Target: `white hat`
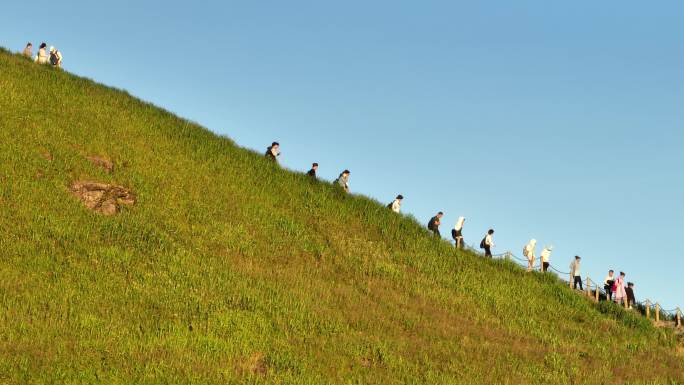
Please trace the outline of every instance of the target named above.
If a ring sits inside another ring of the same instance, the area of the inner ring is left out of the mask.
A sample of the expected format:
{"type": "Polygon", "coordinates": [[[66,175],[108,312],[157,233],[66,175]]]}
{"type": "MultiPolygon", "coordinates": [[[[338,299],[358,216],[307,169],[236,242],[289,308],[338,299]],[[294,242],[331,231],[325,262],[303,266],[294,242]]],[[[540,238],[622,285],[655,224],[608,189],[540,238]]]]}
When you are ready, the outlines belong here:
{"type": "Polygon", "coordinates": [[[55,51],[55,47],[54,46],[50,46],[49,52],[54,52],[55,51]]]}

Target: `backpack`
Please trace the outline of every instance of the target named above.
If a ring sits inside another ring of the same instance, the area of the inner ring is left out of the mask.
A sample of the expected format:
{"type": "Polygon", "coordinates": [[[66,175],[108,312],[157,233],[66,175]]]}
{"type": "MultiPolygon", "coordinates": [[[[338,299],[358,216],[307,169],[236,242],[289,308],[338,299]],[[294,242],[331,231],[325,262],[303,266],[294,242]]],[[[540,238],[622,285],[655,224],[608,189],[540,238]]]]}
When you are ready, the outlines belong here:
{"type": "Polygon", "coordinates": [[[528,257],[528,250],[526,246],[523,249],[523,256],[528,257]]]}
{"type": "Polygon", "coordinates": [[[451,232],[452,238],[455,240],[457,240],[457,231],[454,229],[452,229],[451,232]]]}
{"type": "Polygon", "coordinates": [[[480,244],[480,248],[483,249],[487,248],[486,247],[486,238],[487,237],[483,238],[480,244]]]}
{"type": "Polygon", "coordinates": [[[59,64],[59,59],[56,52],[50,54],[50,58],[49,59],[51,64],[55,66],[59,64]]]}

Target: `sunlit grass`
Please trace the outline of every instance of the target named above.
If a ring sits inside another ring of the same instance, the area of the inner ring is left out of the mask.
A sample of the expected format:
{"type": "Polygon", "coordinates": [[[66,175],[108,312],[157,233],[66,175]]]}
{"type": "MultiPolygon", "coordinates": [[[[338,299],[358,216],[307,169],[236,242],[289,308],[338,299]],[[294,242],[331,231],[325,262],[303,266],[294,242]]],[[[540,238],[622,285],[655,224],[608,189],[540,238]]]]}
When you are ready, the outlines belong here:
{"type": "Polygon", "coordinates": [[[384,205],[362,196],[347,195],[330,184],[313,182],[304,175],[283,171],[260,155],[240,148],[229,140],[113,89],[0,52],[0,356],[0,383],[299,384],[671,384],[684,382],[684,360],[674,351],[675,339],[669,332],[655,329],[645,319],[610,304],[596,305],[568,289],[553,276],[526,272],[508,261],[487,261],[432,238],[414,218],[392,214],[384,205]],[[110,218],[91,213],[66,188],[77,178],[121,184],[135,191],[137,204],[110,218]],[[111,175],[86,161],[88,154],[112,158],[116,169],[111,175]]]}

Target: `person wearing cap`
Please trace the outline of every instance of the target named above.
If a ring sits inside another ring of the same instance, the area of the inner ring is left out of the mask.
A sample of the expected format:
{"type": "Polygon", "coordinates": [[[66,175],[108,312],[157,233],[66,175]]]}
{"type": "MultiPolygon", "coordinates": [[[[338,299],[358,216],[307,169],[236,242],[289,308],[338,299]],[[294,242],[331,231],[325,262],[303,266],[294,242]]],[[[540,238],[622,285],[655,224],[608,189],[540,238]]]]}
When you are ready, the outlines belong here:
{"type": "Polygon", "coordinates": [[[48,64],[48,61],[49,57],[47,51],[47,47],[46,43],[42,42],[39,48],[37,55],[35,59],[35,62],[39,64],[48,64]]]}
{"type": "Polygon", "coordinates": [[[266,150],[265,156],[269,159],[275,162],[277,162],[277,158],[280,154],[279,149],[279,144],[278,142],[274,142],[270,145],[272,146],[267,147],[267,152],[266,150]]]}
{"type": "Polygon", "coordinates": [[[579,256],[575,256],[574,260],[571,262],[570,267],[570,271],[571,275],[573,278],[573,289],[577,289],[577,285],[579,284],[580,290],[583,290],[582,278],[581,277],[580,267],[581,257],[579,256]]]}
{"type": "Polygon", "coordinates": [[[432,231],[435,236],[437,237],[441,237],[441,235],[439,231],[439,227],[441,224],[441,219],[444,215],[442,211],[438,212],[436,216],[432,217],[428,223],[427,228],[432,231]]]}
{"type": "Polygon", "coordinates": [[[541,266],[541,271],[543,272],[547,272],[550,265],[550,259],[551,253],[553,249],[553,246],[546,246],[542,251],[540,256],[541,266]]]}
{"type": "Polygon", "coordinates": [[[389,207],[393,212],[398,213],[400,212],[402,200],[403,200],[403,197],[400,193],[393,201],[393,202],[388,205],[388,209],[389,207]]]}
{"type": "Polygon", "coordinates": [[[27,58],[32,58],[32,50],[33,46],[31,42],[28,42],[26,46],[22,52],[22,55],[27,58]]]}
{"type": "Polygon", "coordinates": [[[50,56],[49,61],[52,66],[56,68],[61,68],[62,64],[62,60],[63,60],[61,52],[56,49],[55,47],[51,46],[50,49],[50,56]]]}
{"type": "Polygon", "coordinates": [[[348,185],[350,175],[350,171],[345,169],[338,177],[335,181],[334,183],[342,187],[345,192],[349,193],[349,183],[348,185]]]}
{"type": "Polygon", "coordinates": [[[461,216],[460,216],[457,221],[454,227],[454,229],[452,229],[452,238],[454,239],[455,243],[455,247],[458,249],[462,249],[464,244],[463,239],[462,231],[465,220],[465,217],[461,216]]]}
{"type": "Polygon", "coordinates": [[[533,268],[535,259],[536,258],[535,253],[536,245],[537,243],[536,239],[531,239],[528,244],[524,247],[523,251],[523,255],[527,258],[528,262],[527,272],[531,272],[533,268]]]}
{"type": "Polygon", "coordinates": [[[316,174],[318,167],[318,163],[313,163],[311,168],[307,173],[308,176],[314,179],[316,179],[316,174]]]}

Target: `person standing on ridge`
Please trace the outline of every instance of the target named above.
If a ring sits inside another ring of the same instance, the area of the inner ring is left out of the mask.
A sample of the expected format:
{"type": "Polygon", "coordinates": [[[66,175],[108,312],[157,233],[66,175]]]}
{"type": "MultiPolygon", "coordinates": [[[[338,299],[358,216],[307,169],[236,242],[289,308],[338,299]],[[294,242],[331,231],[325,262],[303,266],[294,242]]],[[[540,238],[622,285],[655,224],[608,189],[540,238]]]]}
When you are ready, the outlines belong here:
{"type": "Polygon", "coordinates": [[[31,42],[28,42],[22,53],[23,56],[29,59],[31,59],[33,54],[32,55],[32,50],[33,46],[31,42]]]}
{"type": "Polygon", "coordinates": [[[628,306],[629,309],[633,309],[633,305],[636,303],[635,299],[634,290],[633,292],[634,285],[631,281],[627,283],[627,287],[625,290],[627,298],[628,306]]]}
{"type": "Polygon", "coordinates": [[[624,280],[626,275],[624,272],[620,272],[620,273],[619,277],[615,280],[614,287],[615,298],[615,302],[621,305],[624,300],[626,300],[625,282],[624,280]]]}
{"type": "Polygon", "coordinates": [[[550,259],[551,253],[553,249],[553,246],[546,246],[542,251],[541,256],[540,254],[541,267],[541,271],[543,272],[547,272],[550,265],[550,259]]]}
{"type": "Polygon", "coordinates": [[[349,183],[348,185],[350,175],[350,171],[345,169],[338,177],[334,182],[336,184],[343,188],[343,189],[346,193],[350,193],[349,187],[349,183]]]}
{"type": "Polygon", "coordinates": [[[465,217],[461,216],[460,216],[457,221],[454,227],[454,229],[452,229],[452,238],[454,239],[455,243],[455,247],[458,249],[463,249],[464,242],[462,233],[463,227],[465,221],[465,217]]]}
{"type": "Polygon", "coordinates": [[[608,301],[612,301],[613,299],[613,287],[615,283],[614,271],[613,270],[609,270],[608,274],[604,280],[604,289],[606,293],[606,300],[608,301]]]}
{"type": "Polygon", "coordinates": [[[437,237],[441,237],[440,230],[439,232],[439,227],[441,224],[441,219],[444,215],[442,211],[438,212],[436,216],[432,217],[428,223],[427,228],[437,237]]]}
{"type": "Polygon", "coordinates": [[[280,156],[279,148],[279,144],[278,142],[274,142],[270,145],[272,146],[267,147],[267,152],[266,150],[265,156],[269,159],[275,162],[277,162],[277,157],[280,156]]]}
{"type": "Polygon", "coordinates": [[[537,242],[535,239],[533,239],[529,241],[529,243],[524,247],[523,251],[523,255],[527,258],[528,262],[527,272],[531,272],[533,268],[535,259],[536,258],[535,253],[536,246],[537,242]]]}
{"type": "Polygon", "coordinates": [[[314,179],[316,179],[316,174],[318,167],[318,163],[314,163],[313,162],[312,167],[307,173],[308,176],[314,179]]]}
{"type": "Polygon", "coordinates": [[[580,267],[581,257],[579,256],[575,256],[574,260],[571,262],[570,267],[571,276],[573,277],[573,289],[577,290],[577,286],[579,283],[580,290],[583,290],[582,278],[581,277],[580,267]]]}
{"type": "Polygon", "coordinates": [[[48,60],[49,56],[48,57],[47,47],[46,43],[42,42],[39,48],[37,55],[35,59],[35,62],[39,64],[48,64],[48,60]]]}
{"type": "Polygon", "coordinates": [[[388,206],[387,207],[391,209],[393,212],[398,213],[400,212],[402,200],[403,200],[403,196],[400,194],[394,199],[392,203],[388,204],[388,206]]]}
{"type": "Polygon", "coordinates": [[[485,257],[487,257],[492,258],[493,256],[491,252],[492,247],[495,247],[493,240],[494,229],[490,229],[487,233],[486,235],[481,242],[480,247],[480,248],[485,250],[485,257]]]}
{"type": "Polygon", "coordinates": [[[49,61],[52,66],[56,68],[61,68],[63,59],[61,52],[54,47],[50,47],[50,56],[49,61]]]}

